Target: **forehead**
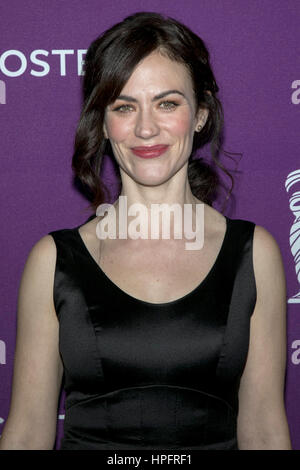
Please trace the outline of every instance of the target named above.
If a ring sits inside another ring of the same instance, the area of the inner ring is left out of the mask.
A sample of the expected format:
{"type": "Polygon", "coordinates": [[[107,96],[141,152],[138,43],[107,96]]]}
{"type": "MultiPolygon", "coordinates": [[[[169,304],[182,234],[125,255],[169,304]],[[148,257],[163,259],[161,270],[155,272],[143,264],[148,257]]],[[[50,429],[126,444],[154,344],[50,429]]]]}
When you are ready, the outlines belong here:
{"type": "Polygon", "coordinates": [[[190,76],[186,67],[184,64],[174,61],[156,51],[154,51],[140,62],[133,71],[129,79],[123,89],[124,92],[144,90],[150,88],[157,90],[165,89],[166,87],[171,89],[180,87],[183,91],[192,94],[192,84],[190,76]]]}

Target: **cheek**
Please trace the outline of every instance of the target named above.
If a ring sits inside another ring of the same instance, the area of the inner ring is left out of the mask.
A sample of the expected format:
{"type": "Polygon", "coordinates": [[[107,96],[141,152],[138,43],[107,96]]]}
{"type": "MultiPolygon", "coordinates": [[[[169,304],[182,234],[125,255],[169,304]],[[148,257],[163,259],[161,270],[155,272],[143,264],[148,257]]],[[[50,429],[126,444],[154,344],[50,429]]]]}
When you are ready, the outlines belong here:
{"type": "Polygon", "coordinates": [[[106,125],[107,131],[110,139],[116,143],[124,141],[129,134],[130,130],[132,126],[130,124],[129,119],[116,118],[112,117],[111,118],[107,120],[106,125]]]}
{"type": "Polygon", "coordinates": [[[191,133],[191,129],[192,123],[191,114],[188,112],[181,112],[183,113],[178,113],[171,116],[166,121],[166,125],[170,133],[174,135],[180,136],[184,136],[187,134],[191,133]]]}

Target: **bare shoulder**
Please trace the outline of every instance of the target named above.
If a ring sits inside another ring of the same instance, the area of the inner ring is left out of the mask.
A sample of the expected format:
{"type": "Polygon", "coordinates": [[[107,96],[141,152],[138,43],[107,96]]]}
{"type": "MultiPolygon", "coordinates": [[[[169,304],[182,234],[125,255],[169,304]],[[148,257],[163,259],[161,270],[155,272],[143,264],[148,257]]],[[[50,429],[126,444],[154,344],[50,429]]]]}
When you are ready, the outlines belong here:
{"type": "Polygon", "coordinates": [[[54,276],[56,261],[56,247],[54,239],[51,235],[45,235],[36,242],[29,251],[23,271],[20,286],[20,298],[22,299],[24,295],[28,296],[28,292],[32,296],[35,291],[36,296],[39,291],[41,296],[42,293],[51,292],[54,276]]]}
{"type": "Polygon", "coordinates": [[[267,250],[267,254],[279,255],[280,251],[279,246],[274,236],[266,229],[262,226],[258,225],[255,225],[254,236],[254,243],[256,251],[261,251],[267,250]]]}
{"type": "Polygon", "coordinates": [[[255,225],[254,233],[253,238],[253,261],[255,273],[263,280],[265,274],[270,274],[277,275],[283,272],[283,264],[281,252],[279,245],[275,238],[268,230],[263,227],[259,225],[255,225]],[[272,272],[273,268],[276,270],[272,272]]]}
{"type": "Polygon", "coordinates": [[[253,237],[253,265],[257,291],[257,308],[259,304],[277,304],[277,306],[282,304],[282,311],[286,298],[286,283],[284,266],[281,251],[278,243],[273,235],[268,230],[256,224],[253,237]]]}
{"type": "Polygon", "coordinates": [[[34,244],[30,250],[27,260],[27,265],[29,264],[36,263],[40,264],[45,263],[49,263],[48,266],[54,263],[56,259],[56,247],[54,239],[51,235],[46,235],[41,238],[34,244]]]}
{"type": "Polygon", "coordinates": [[[52,236],[47,234],[40,238],[33,246],[31,250],[32,251],[38,252],[51,255],[51,252],[55,251],[55,244],[54,240],[52,236]]]}

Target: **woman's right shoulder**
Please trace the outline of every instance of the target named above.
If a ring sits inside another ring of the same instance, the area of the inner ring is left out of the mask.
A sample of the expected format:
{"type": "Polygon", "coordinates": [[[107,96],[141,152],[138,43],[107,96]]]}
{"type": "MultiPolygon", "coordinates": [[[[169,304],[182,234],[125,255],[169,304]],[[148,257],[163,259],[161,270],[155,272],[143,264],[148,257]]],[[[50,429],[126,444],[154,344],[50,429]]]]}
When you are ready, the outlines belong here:
{"type": "Polygon", "coordinates": [[[31,248],[28,254],[21,277],[19,291],[19,307],[21,310],[28,307],[32,310],[33,306],[39,306],[41,311],[43,306],[43,305],[52,306],[53,289],[56,261],[56,245],[51,235],[47,234],[38,239],[31,248]]]}
{"type": "Polygon", "coordinates": [[[41,267],[45,270],[44,264],[46,263],[53,268],[56,262],[58,246],[59,248],[60,243],[67,244],[71,243],[74,237],[74,233],[77,229],[77,227],[74,228],[65,228],[51,231],[46,234],[39,239],[34,243],[29,251],[27,259],[27,263],[35,263],[42,266],[41,267]]]}
{"type": "Polygon", "coordinates": [[[43,236],[35,242],[30,251],[31,254],[31,252],[35,252],[41,255],[45,255],[53,253],[56,249],[55,241],[52,235],[50,233],[43,236]]]}
{"type": "Polygon", "coordinates": [[[28,254],[26,262],[26,269],[30,271],[33,269],[39,269],[43,272],[48,269],[51,269],[55,265],[57,253],[56,244],[54,239],[52,235],[46,234],[36,241],[31,248],[28,254]]]}

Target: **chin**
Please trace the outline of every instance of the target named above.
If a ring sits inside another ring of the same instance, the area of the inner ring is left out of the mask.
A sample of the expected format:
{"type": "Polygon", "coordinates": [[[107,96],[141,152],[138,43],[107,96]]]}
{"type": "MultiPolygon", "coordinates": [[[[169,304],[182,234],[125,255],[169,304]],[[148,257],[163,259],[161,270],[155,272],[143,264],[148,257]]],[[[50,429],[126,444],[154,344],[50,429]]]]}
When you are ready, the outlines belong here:
{"type": "Polygon", "coordinates": [[[158,169],[154,170],[154,169],[147,171],[135,172],[131,174],[131,177],[138,183],[150,186],[156,186],[162,184],[166,181],[170,179],[173,175],[174,174],[169,171],[163,171],[163,168],[161,168],[160,171],[158,169]]]}

